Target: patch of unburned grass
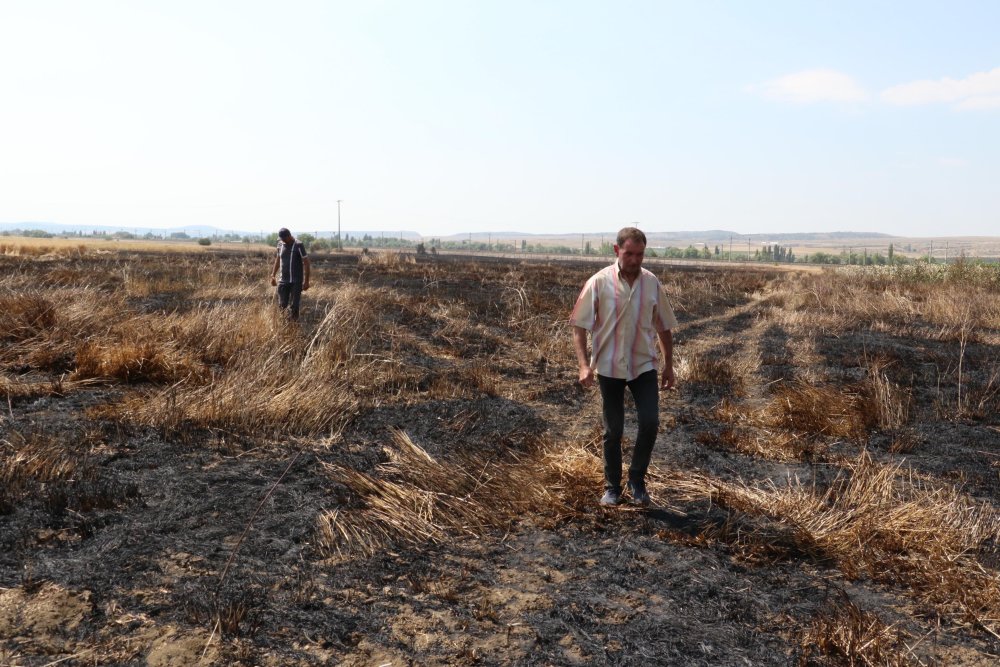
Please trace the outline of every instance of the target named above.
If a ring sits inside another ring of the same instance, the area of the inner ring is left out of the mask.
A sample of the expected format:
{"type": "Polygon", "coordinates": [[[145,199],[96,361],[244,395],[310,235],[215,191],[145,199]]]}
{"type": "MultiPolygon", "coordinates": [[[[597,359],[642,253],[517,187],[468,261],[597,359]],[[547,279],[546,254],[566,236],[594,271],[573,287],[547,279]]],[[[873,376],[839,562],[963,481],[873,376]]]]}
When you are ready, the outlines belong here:
{"type": "Polygon", "coordinates": [[[43,380],[14,376],[4,373],[0,373],[0,396],[10,399],[32,398],[46,396],[62,396],[77,389],[95,383],[86,381],[73,381],[62,378],[43,380]]]}
{"type": "Polygon", "coordinates": [[[1000,301],[996,290],[998,270],[994,267],[922,267],[918,264],[896,267],[851,267],[819,274],[802,274],[789,281],[778,283],[767,301],[773,308],[772,316],[791,326],[809,327],[821,323],[828,332],[851,330],[862,327],[906,337],[917,331],[936,340],[953,341],[960,339],[994,341],[1000,324],[1000,301]]]}
{"type": "Polygon", "coordinates": [[[798,664],[802,667],[832,667],[844,665],[891,667],[915,667],[924,663],[914,657],[912,651],[907,645],[908,635],[893,625],[884,623],[878,616],[863,610],[846,596],[817,613],[808,627],[801,631],[797,639],[799,646],[798,664]]]}
{"type": "Polygon", "coordinates": [[[678,354],[675,360],[675,370],[678,380],[686,384],[717,388],[735,396],[744,395],[748,386],[753,383],[753,376],[760,369],[761,360],[759,355],[745,352],[725,355],[719,353],[696,352],[688,354],[678,354]]]}
{"type": "Polygon", "coordinates": [[[729,271],[659,270],[655,266],[651,268],[660,278],[672,307],[675,313],[684,313],[694,316],[705,316],[721,308],[747,302],[775,276],[773,272],[754,269],[746,270],[742,269],[729,271]]]}
{"type": "Polygon", "coordinates": [[[115,507],[126,499],[138,497],[138,490],[132,485],[122,484],[104,474],[90,455],[90,447],[85,441],[81,447],[47,434],[30,434],[25,437],[15,431],[10,438],[0,441],[0,513],[12,513],[27,502],[38,503],[54,515],[62,515],[67,509],[81,512],[115,507]]]}
{"type": "Polygon", "coordinates": [[[57,319],[55,306],[49,299],[37,294],[16,294],[0,295],[0,340],[10,341],[20,341],[29,339],[51,329],[56,325],[57,319]]]}
{"type": "Polygon", "coordinates": [[[396,431],[386,451],[389,461],[379,467],[378,475],[369,475],[341,466],[326,463],[325,468],[330,479],[347,487],[362,504],[355,509],[340,508],[325,512],[318,518],[321,543],[326,552],[347,556],[359,554],[369,556],[393,544],[419,545],[444,542],[458,535],[483,536],[486,532],[511,524],[526,513],[555,508],[561,504],[545,481],[545,470],[537,465],[538,457],[519,459],[509,455],[471,454],[456,460],[437,460],[417,445],[404,432],[396,431]]]}
{"type": "Polygon", "coordinates": [[[114,380],[132,384],[139,382],[170,383],[194,378],[200,380],[208,375],[205,366],[188,354],[168,342],[127,340],[114,344],[82,343],[76,353],[75,370],[71,376],[71,380],[100,379],[114,380]]]}
{"type": "MultiPolygon", "coordinates": [[[[845,438],[861,442],[867,441],[871,430],[878,428],[889,432],[904,427],[909,418],[911,394],[888,379],[881,365],[875,364],[869,368],[868,376],[861,382],[848,386],[812,384],[800,381],[777,385],[773,391],[774,397],[762,410],[743,414],[747,423],[783,429],[795,433],[816,437],[845,438]]],[[[729,409],[728,417],[738,416],[738,411],[729,409]]]]}
{"type": "MultiPolygon", "coordinates": [[[[694,436],[697,443],[774,461],[788,462],[813,459],[819,448],[813,439],[807,438],[785,431],[763,428],[751,428],[737,426],[716,431],[701,431],[694,436]]],[[[718,410],[726,410],[723,406],[718,410]]]]}
{"type": "Polygon", "coordinates": [[[358,402],[345,379],[334,379],[301,367],[301,359],[288,347],[280,346],[260,358],[248,356],[208,382],[186,380],[146,396],[134,396],[112,409],[121,418],[134,423],[161,428],[169,432],[184,432],[191,428],[219,429],[239,434],[296,434],[329,435],[338,431],[357,414],[358,402]]]}
{"type": "Polygon", "coordinates": [[[369,251],[359,256],[359,264],[363,266],[370,266],[385,270],[391,270],[399,268],[402,264],[416,264],[416,259],[413,254],[396,251],[369,251]]]}
{"type": "Polygon", "coordinates": [[[913,475],[899,464],[878,464],[865,452],[824,490],[792,478],[785,487],[727,482],[689,475],[670,484],[679,495],[693,500],[708,497],[723,507],[752,516],[765,517],[786,528],[802,553],[836,564],[849,578],[865,577],[891,584],[918,599],[931,604],[959,624],[971,624],[994,635],[1000,615],[1000,573],[986,566],[979,556],[992,552],[1000,531],[1000,515],[989,505],[975,501],[953,487],[937,485],[913,475]]]}

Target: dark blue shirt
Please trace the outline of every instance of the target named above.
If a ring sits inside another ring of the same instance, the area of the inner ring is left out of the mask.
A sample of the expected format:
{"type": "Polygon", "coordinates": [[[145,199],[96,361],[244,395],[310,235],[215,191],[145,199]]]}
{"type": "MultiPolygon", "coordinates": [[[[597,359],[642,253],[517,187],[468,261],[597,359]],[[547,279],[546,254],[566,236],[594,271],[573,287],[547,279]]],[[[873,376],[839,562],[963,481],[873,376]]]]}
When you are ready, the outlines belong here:
{"type": "Polygon", "coordinates": [[[280,283],[303,283],[303,259],[307,257],[306,251],[302,242],[297,241],[292,244],[287,244],[279,240],[276,249],[277,254],[280,259],[280,283]]]}

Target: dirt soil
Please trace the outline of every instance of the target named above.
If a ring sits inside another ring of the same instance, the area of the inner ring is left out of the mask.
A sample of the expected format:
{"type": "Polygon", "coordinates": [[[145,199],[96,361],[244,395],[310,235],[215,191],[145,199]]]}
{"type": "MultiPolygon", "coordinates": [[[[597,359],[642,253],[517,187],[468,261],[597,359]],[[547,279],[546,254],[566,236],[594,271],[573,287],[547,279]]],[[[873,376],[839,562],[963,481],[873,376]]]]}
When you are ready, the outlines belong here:
{"type": "MultiPolygon", "coordinates": [[[[478,283],[461,272],[458,258],[420,260],[456,263],[429,283],[420,263],[362,270],[356,258],[315,258],[315,283],[357,282],[418,301],[431,289],[464,306],[481,327],[478,341],[470,328],[452,348],[457,361],[481,358],[497,384],[468,396],[448,397],[415,380],[408,395],[368,401],[341,431],[329,437],[253,436],[216,429],[195,430],[186,436],[105,416],[99,408],[150,389],[125,383],[81,383],[59,390],[55,383],[71,371],[7,362],[5,376],[53,390],[7,392],[0,421],[5,458],[24,441],[53,442],[84,455],[77,464],[78,477],[56,498],[41,481],[35,494],[0,510],[0,665],[508,665],[727,665],[855,664],[807,651],[802,638],[820,615],[848,601],[901,634],[910,664],[1000,665],[1000,639],[910,596],[904,587],[856,576],[794,547],[762,558],[740,548],[739,531],[769,531],[756,520],[705,500],[679,499],[667,485],[670,472],[685,471],[751,484],[790,479],[829,480],[833,461],[858,455],[863,444],[830,437],[820,455],[782,461],[757,456],[720,445],[719,404],[735,396],[723,385],[680,381],[678,391],[661,396],[661,432],[654,452],[650,510],[599,507],[599,470],[576,513],[524,515],[482,535],[457,532],[445,543],[389,545],[370,556],[340,556],[321,546],[316,517],[358,501],[325,471],[329,463],[376,475],[395,428],[436,458],[472,451],[527,451],[540,439],[577,443],[596,453],[600,431],[600,396],[576,386],[570,332],[563,321],[592,264],[500,262],[482,269],[478,283]],[[545,302],[553,355],[514,341],[506,349],[510,271],[520,272],[528,299],[545,302]]],[[[758,355],[761,363],[740,401],[749,406],[769,400],[768,384],[795,378],[857,376],[860,350],[890,349],[917,369],[926,367],[930,339],[901,340],[866,329],[833,332],[803,353],[802,341],[761,315],[771,294],[792,274],[753,269],[727,275],[716,269],[676,269],[657,267],[677,306],[676,357],[758,355]],[[701,299],[685,298],[683,288],[706,284],[701,299]]],[[[882,460],[903,460],[921,474],[953,481],[979,500],[998,501],[1000,441],[996,420],[942,420],[932,417],[932,377],[916,388],[909,448],[897,455],[890,437],[873,433],[864,446],[882,460]]],[[[176,310],[177,298],[154,293],[131,300],[135,314],[176,310]]],[[[304,342],[323,318],[307,291],[301,328],[304,342]]],[[[996,352],[988,344],[975,352],[984,358],[996,352]]],[[[415,336],[434,336],[414,321],[415,336]]],[[[634,418],[628,417],[625,461],[634,418]]],[[[262,309],[270,289],[260,283],[262,309]]],[[[423,360],[425,371],[444,361],[423,360]]]]}

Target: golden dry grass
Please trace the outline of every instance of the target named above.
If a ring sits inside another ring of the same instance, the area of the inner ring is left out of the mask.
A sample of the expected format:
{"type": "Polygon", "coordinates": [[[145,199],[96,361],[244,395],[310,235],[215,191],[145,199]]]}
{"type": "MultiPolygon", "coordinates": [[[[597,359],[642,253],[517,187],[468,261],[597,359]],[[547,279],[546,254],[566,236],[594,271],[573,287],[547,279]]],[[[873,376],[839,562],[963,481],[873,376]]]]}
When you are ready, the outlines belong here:
{"type": "Polygon", "coordinates": [[[906,333],[914,331],[941,341],[956,341],[963,337],[982,337],[983,342],[998,343],[996,332],[1000,327],[1000,304],[995,297],[1000,275],[996,267],[965,265],[937,266],[908,265],[896,267],[847,267],[820,273],[800,273],[784,279],[768,297],[767,304],[772,307],[771,316],[789,326],[839,332],[869,327],[880,331],[906,333]]]}
{"type": "Polygon", "coordinates": [[[370,266],[386,270],[398,269],[401,265],[408,264],[414,264],[416,260],[414,254],[395,251],[370,251],[359,256],[359,263],[363,266],[370,266]]]}
{"type": "Polygon", "coordinates": [[[675,372],[679,382],[695,385],[704,385],[723,388],[729,393],[736,396],[745,394],[747,387],[754,383],[754,374],[760,369],[761,359],[759,354],[746,352],[738,354],[721,355],[713,353],[695,352],[690,354],[678,353],[675,359],[675,372]]]}
{"type": "Polygon", "coordinates": [[[883,362],[873,362],[864,381],[850,385],[819,384],[803,381],[783,382],[772,387],[773,398],[761,408],[749,408],[726,400],[717,405],[714,413],[722,422],[734,425],[738,430],[729,431],[726,438],[741,451],[760,454],[770,458],[784,459],[782,453],[805,451],[803,442],[823,438],[841,438],[859,442],[867,442],[874,428],[888,432],[900,430],[908,423],[912,398],[910,391],[902,388],[888,378],[883,362]],[[771,444],[762,445],[765,440],[771,444]]]}
{"type": "Polygon", "coordinates": [[[81,442],[68,442],[52,435],[31,433],[25,435],[13,430],[6,439],[0,440],[0,515],[16,511],[27,503],[36,503],[51,515],[58,516],[68,509],[78,512],[112,508],[125,498],[135,497],[139,492],[135,487],[105,477],[91,456],[91,451],[96,444],[91,437],[84,437],[81,442]]]}
{"type": "Polygon", "coordinates": [[[798,641],[800,649],[798,663],[800,667],[837,667],[843,665],[862,667],[915,667],[923,664],[914,654],[907,644],[908,637],[900,629],[884,622],[877,616],[863,610],[845,596],[817,614],[811,625],[799,634],[798,641]]]}
{"type": "Polygon", "coordinates": [[[567,510],[566,506],[557,494],[561,487],[549,484],[565,467],[549,472],[539,461],[547,457],[543,449],[522,459],[511,455],[504,457],[481,452],[454,460],[437,460],[417,445],[403,432],[395,431],[390,445],[386,447],[388,462],[380,466],[377,475],[370,475],[337,465],[325,464],[329,479],[345,486],[358,497],[361,506],[355,509],[339,509],[323,513],[319,519],[320,542],[325,551],[346,557],[358,554],[372,555],[396,544],[415,546],[444,543],[458,535],[482,536],[488,531],[509,526],[523,515],[567,510]]]}
{"type": "Polygon", "coordinates": [[[210,246],[201,246],[193,240],[163,239],[118,239],[91,237],[67,238],[54,237],[50,238],[22,237],[0,237],[0,255],[35,257],[50,255],[58,257],[78,257],[92,253],[162,252],[199,253],[217,251],[221,248],[245,250],[274,250],[270,245],[217,242],[210,246]]]}
{"type": "Polygon", "coordinates": [[[97,379],[118,380],[126,383],[147,382],[160,383],[181,381],[193,377],[200,378],[206,375],[205,366],[168,343],[149,340],[144,341],[126,340],[104,345],[87,342],[81,343],[76,354],[76,369],[71,376],[71,380],[97,379]]]}
{"type": "Polygon", "coordinates": [[[46,330],[50,329],[56,324],[56,308],[50,300],[37,294],[22,294],[0,295],[0,337],[6,341],[17,341],[31,338],[46,330]]]}
{"type": "Polygon", "coordinates": [[[72,381],[61,377],[42,380],[13,376],[3,373],[0,377],[0,396],[9,400],[47,396],[61,396],[96,383],[92,381],[72,381]]]}
{"type": "Polygon", "coordinates": [[[817,559],[833,561],[849,578],[866,577],[894,585],[918,599],[933,605],[958,624],[967,624],[995,635],[1000,629],[1000,573],[980,562],[979,555],[989,555],[1000,536],[1000,515],[992,506],[972,499],[952,486],[934,484],[903,468],[901,464],[878,464],[865,452],[826,489],[791,478],[786,486],[724,482],[699,475],[677,474],[667,485],[680,497],[692,500],[709,498],[727,508],[752,516],[765,517],[788,529],[799,549],[817,559]]]}

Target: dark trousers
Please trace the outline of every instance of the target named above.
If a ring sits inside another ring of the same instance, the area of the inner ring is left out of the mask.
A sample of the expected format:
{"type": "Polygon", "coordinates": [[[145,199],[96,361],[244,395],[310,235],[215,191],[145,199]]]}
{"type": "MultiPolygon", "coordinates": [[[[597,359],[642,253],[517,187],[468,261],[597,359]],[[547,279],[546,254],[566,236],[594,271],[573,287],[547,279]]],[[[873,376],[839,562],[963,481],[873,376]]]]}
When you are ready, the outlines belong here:
{"type": "Polygon", "coordinates": [[[290,283],[280,282],[277,287],[278,304],[280,309],[290,308],[289,318],[293,320],[297,320],[299,316],[299,312],[302,288],[302,283],[290,283]]]}
{"type": "Polygon", "coordinates": [[[629,382],[623,379],[607,378],[599,375],[598,379],[603,403],[604,439],[603,448],[605,488],[621,490],[622,460],[621,444],[624,428],[624,393],[627,386],[631,391],[637,411],[638,429],[628,477],[629,481],[642,485],[649,464],[659,425],[658,391],[657,372],[652,369],[629,382]]]}

